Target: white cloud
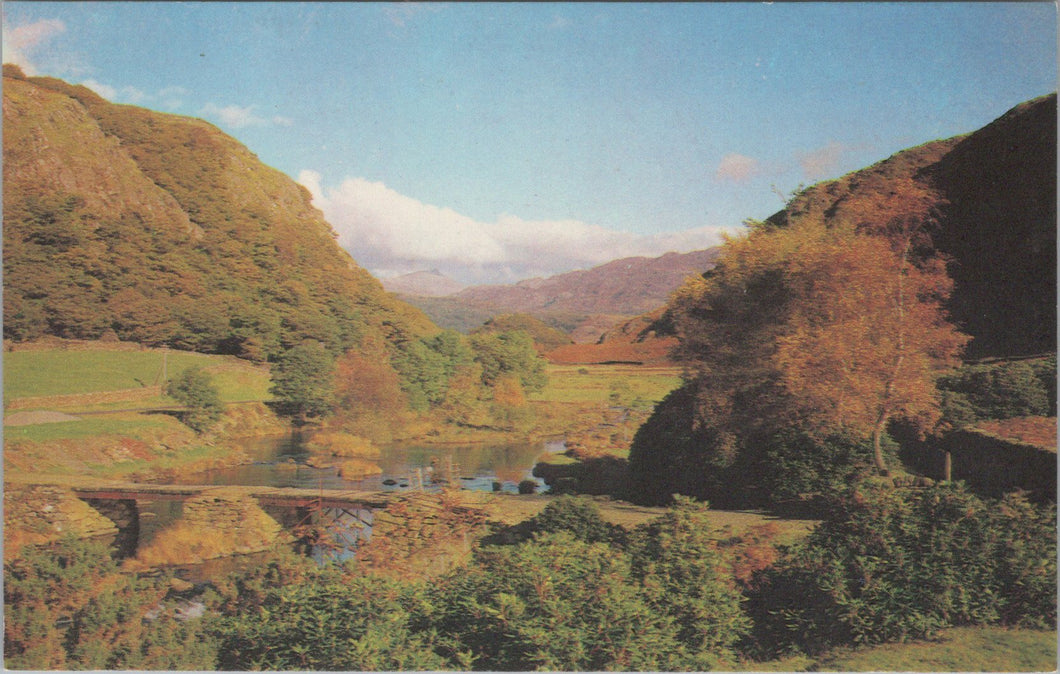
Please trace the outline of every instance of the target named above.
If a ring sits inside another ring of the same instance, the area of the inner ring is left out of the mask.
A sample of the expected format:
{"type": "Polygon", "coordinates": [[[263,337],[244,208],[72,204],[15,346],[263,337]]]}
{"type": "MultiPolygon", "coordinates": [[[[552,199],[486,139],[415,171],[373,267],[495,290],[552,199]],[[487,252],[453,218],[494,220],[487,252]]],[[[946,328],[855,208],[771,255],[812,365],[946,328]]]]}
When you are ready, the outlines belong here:
{"type": "Polygon", "coordinates": [[[850,148],[836,141],[832,141],[820,148],[800,156],[799,160],[804,176],[808,179],[817,179],[829,176],[838,169],[842,157],[850,148]]]}
{"type": "Polygon", "coordinates": [[[715,173],[715,179],[720,181],[725,180],[737,183],[745,182],[758,175],[761,171],[761,166],[758,160],[741,154],[731,153],[722,158],[715,173]]]}
{"type": "Polygon", "coordinates": [[[117,97],[118,93],[116,88],[99,82],[93,79],[89,79],[82,81],[82,85],[90,89],[104,98],[111,101],[115,101],[117,97]]]}
{"type": "Polygon", "coordinates": [[[3,63],[10,63],[20,66],[27,75],[39,75],[39,70],[35,62],[36,54],[39,48],[52,37],[66,31],[66,27],[62,21],[55,19],[46,19],[29,24],[9,28],[5,20],[2,29],[2,55],[3,63]]]}
{"type": "Polygon", "coordinates": [[[289,126],[293,125],[293,120],[280,116],[275,116],[267,118],[258,114],[255,110],[256,106],[241,106],[235,105],[219,106],[213,103],[208,103],[199,110],[199,115],[216,119],[224,126],[235,129],[250,127],[279,126],[289,126]]]}
{"type": "Polygon", "coordinates": [[[87,87],[109,101],[134,105],[152,106],[157,105],[173,111],[182,106],[181,96],[187,93],[187,90],[181,87],[173,86],[162,88],[154,93],[146,92],[132,86],[117,87],[100,82],[94,79],[81,80],[82,85],[87,87]]]}
{"type": "Polygon", "coordinates": [[[323,187],[320,174],[304,170],[299,177],[339,236],[339,242],[361,264],[380,277],[434,268],[465,283],[500,283],[591,267],[617,258],[633,256],[658,256],[670,251],[682,252],[706,248],[719,243],[722,228],[707,227],[680,232],[646,235],[617,231],[575,220],[534,221],[503,214],[494,222],[481,222],[446,208],[424,203],[401,194],[379,182],[350,177],[336,187],[323,187]]]}

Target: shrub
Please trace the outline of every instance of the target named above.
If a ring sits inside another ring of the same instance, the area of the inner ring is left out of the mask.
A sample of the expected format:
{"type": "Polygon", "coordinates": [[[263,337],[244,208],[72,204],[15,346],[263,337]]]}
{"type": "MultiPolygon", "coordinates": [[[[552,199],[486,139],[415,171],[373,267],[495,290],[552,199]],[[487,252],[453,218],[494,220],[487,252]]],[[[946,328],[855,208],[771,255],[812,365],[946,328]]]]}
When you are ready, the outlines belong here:
{"type": "MultiPolygon", "coordinates": [[[[538,488],[538,484],[535,480],[526,479],[519,482],[518,487],[518,493],[525,495],[534,494],[538,488]]],[[[495,491],[499,491],[497,488],[495,491]]]]}
{"type": "Polygon", "coordinates": [[[4,665],[14,669],[214,669],[214,643],[200,630],[200,620],[177,621],[163,602],[168,587],[166,577],[146,578],[119,572],[104,543],[67,538],[52,546],[26,546],[19,557],[4,564],[4,665]]]}
{"type": "Polygon", "coordinates": [[[867,644],[926,637],[941,627],[990,624],[1056,625],[1056,549],[1055,514],[1033,506],[1020,496],[1009,496],[1000,503],[986,503],[966,491],[962,485],[944,484],[921,490],[870,488],[850,493],[804,543],[797,546],[774,567],[760,576],[751,603],[756,620],[758,644],[770,653],[798,646],[811,652],[840,644],[867,644]]]}
{"type": "Polygon", "coordinates": [[[775,434],[764,443],[763,454],[762,480],[773,501],[820,496],[830,499],[842,494],[848,487],[873,473],[871,442],[840,434],[835,434],[819,439],[794,430],[785,430],[775,434]]]}
{"type": "Polygon", "coordinates": [[[166,384],[165,393],[190,408],[183,418],[187,425],[198,432],[203,432],[215,423],[222,416],[223,408],[219,393],[210,376],[199,368],[189,368],[166,384]]]}
{"type": "Polygon", "coordinates": [[[939,378],[938,387],[944,396],[944,407],[948,420],[955,425],[989,419],[1004,419],[1023,416],[1052,416],[1055,403],[1055,383],[1051,391],[1047,384],[1055,375],[1055,361],[1044,359],[1033,363],[1021,361],[1014,362],[964,366],[955,373],[939,378]]]}
{"type": "Polygon", "coordinates": [[[728,655],[733,645],[750,630],[750,621],[741,608],[742,598],[732,576],[723,571],[728,566],[706,515],[708,506],[683,497],[677,497],[674,505],[661,517],[637,528],[631,535],[629,545],[633,578],[643,587],[643,594],[654,611],[672,616],[677,632],[677,638],[696,665],[711,668],[718,664],[718,658],[728,655]]]}
{"type": "Polygon", "coordinates": [[[645,671],[671,668],[679,648],[668,618],[655,611],[642,599],[635,584],[629,582],[629,557],[604,544],[580,541],[567,532],[540,535],[534,541],[514,546],[487,547],[479,551],[473,564],[439,581],[437,605],[441,612],[437,626],[442,633],[454,635],[473,655],[475,669],[502,671],[593,671],[608,670],[645,671]]]}
{"type": "Polygon", "coordinates": [[[604,521],[596,504],[587,498],[568,495],[563,495],[549,502],[540,514],[531,519],[531,527],[533,531],[544,533],[566,532],[578,539],[590,543],[611,541],[614,534],[614,526],[604,521]]]}
{"type": "Polygon", "coordinates": [[[218,664],[221,669],[244,670],[252,669],[362,671],[389,670],[394,671],[451,669],[463,663],[453,649],[447,649],[435,632],[419,629],[425,610],[422,586],[374,577],[344,577],[341,570],[332,567],[315,571],[298,583],[288,586],[266,586],[254,604],[215,620],[213,626],[220,643],[218,664]],[[453,658],[442,655],[439,651],[452,653],[453,658]]]}

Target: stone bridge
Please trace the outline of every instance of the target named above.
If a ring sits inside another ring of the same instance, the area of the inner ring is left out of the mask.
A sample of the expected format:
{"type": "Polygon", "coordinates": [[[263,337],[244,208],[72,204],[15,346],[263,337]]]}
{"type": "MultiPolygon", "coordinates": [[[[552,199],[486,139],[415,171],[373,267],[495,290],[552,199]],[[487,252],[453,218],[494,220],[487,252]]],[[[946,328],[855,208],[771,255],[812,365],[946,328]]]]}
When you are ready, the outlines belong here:
{"type": "Polygon", "coordinates": [[[123,556],[135,555],[150,564],[173,563],[168,559],[182,554],[192,561],[265,550],[285,539],[314,537],[318,542],[329,527],[334,545],[352,548],[369,536],[403,541],[434,537],[454,522],[476,522],[485,519],[483,499],[454,498],[446,495],[403,492],[383,492],[243,486],[146,484],[78,477],[57,476],[5,481],[5,529],[16,535],[7,537],[8,544],[46,542],[70,533],[82,537],[112,535],[123,556]],[[157,501],[182,503],[180,519],[157,533],[145,547],[140,543],[140,504],[157,501]]]}

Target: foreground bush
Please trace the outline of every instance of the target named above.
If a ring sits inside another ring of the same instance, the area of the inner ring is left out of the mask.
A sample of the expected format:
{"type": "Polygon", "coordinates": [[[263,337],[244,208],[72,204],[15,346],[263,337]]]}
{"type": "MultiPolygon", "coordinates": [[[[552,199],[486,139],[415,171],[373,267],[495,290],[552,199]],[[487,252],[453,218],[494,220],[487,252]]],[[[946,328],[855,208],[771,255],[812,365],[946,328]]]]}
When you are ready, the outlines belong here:
{"type": "Polygon", "coordinates": [[[423,588],[419,585],[373,577],[347,576],[333,567],[309,573],[293,585],[265,585],[252,604],[212,622],[219,641],[217,668],[228,670],[259,670],[401,671],[464,668],[459,652],[445,644],[424,622],[423,588]]]}
{"type": "Polygon", "coordinates": [[[846,497],[806,541],[796,547],[775,566],[759,575],[750,605],[756,624],[757,644],[768,654],[798,648],[813,653],[834,645],[879,643],[928,637],[941,627],[995,624],[1052,627],[1056,620],[1056,542],[1055,513],[1032,505],[1014,494],[999,502],[985,502],[958,485],[944,484],[923,490],[865,489],[846,497]]]}
{"type": "Polygon", "coordinates": [[[453,635],[473,653],[475,670],[544,671],[654,670],[671,668],[671,658],[679,649],[670,621],[647,604],[630,581],[629,558],[604,544],[583,542],[565,532],[541,535],[530,543],[483,549],[471,566],[447,578],[441,588],[441,631],[453,635]]]}
{"type": "Polygon", "coordinates": [[[204,635],[197,620],[179,621],[165,600],[169,588],[165,577],[145,578],[132,574],[120,574],[105,543],[70,538],[50,546],[26,546],[19,557],[4,564],[4,666],[13,669],[212,669],[216,650],[211,639],[204,635]]]}

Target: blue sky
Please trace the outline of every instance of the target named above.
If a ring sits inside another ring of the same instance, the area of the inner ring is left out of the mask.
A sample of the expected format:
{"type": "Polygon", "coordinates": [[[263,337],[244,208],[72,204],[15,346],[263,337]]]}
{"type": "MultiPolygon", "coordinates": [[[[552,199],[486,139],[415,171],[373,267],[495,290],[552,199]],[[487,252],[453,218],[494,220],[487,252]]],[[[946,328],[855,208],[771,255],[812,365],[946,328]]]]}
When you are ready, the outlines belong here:
{"type": "Polygon", "coordinates": [[[502,282],[591,266],[617,257],[706,248],[747,218],[764,218],[783,206],[780,194],[866,166],[908,146],[976,130],[1023,101],[1057,89],[1057,14],[1052,3],[516,3],[512,4],[7,2],[3,6],[3,57],[30,72],[88,85],[111,100],[207,119],[242,142],[267,163],[306,185],[354,258],[381,277],[433,267],[463,282],[502,282]]]}

